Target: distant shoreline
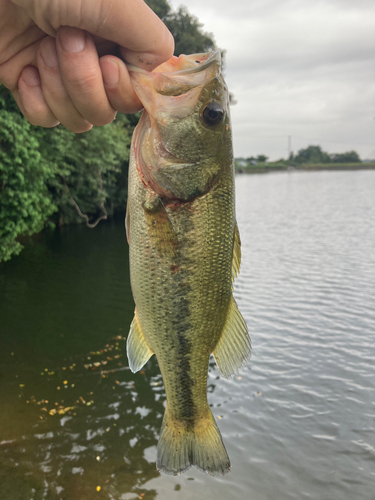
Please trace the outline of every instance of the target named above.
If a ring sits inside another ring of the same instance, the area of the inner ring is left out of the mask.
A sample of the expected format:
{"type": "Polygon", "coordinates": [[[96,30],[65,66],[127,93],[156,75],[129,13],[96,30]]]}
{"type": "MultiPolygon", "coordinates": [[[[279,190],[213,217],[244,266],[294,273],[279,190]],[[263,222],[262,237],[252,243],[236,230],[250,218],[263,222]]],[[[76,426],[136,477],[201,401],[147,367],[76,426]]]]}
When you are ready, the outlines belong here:
{"type": "Polygon", "coordinates": [[[246,167],[235,167],[235,172],[241,174],[249,174],[285,171],[316,171],[323,170],[336,171],[359,170],[375,170],[375,163],[358,163],[342,164],[336,163],[338,164],[304,164],[296,166],[282,165],[274,165],[274,166],[265,164],[246,167]]]}

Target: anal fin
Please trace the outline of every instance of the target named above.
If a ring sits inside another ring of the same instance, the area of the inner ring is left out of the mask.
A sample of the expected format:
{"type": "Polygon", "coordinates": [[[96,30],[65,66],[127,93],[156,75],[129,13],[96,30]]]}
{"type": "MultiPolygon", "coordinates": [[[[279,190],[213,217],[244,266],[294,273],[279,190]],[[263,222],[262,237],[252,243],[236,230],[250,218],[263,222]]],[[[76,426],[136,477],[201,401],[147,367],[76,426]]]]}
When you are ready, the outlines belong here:
{"type": "Polygon", "coordinates": [[[232,298],[228,310],[227,319],[220,338],[213,351],[213,353],[217,366],[224,377],[229,378],[239,371],[243,367],[245,366],[250,357],[251,351],[251,343],[246,324],[241,314],[233,297],[232,298]]]}
{"type": "Polygon", "coordinates": [[[140,370],[149,359],[154,353],[149,347],[145,339],[142,331],[140,326],[136,310],[135,313],[132,323],[131,323],[129,335],[127,339],[127,354],[128,358],[129,366],[132,372],[135,373],[140,370]]]}
{"type": "Polygon", "coordinates": [[[237,223],[236,222],[234,233],[233,253],[232,264],[232,282],[238,276],[240,268],[241,260],[241,243],[240,236],[237,223]]]}

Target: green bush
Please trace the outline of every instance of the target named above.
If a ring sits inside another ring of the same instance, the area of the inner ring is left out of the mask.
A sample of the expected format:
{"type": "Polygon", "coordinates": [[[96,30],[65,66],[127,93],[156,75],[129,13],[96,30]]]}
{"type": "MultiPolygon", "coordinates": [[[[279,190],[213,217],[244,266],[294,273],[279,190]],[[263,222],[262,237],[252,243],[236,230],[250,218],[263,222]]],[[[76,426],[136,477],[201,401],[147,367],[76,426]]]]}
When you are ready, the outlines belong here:
{"type": "MultiPolygon", "coordinates": [[[[18,254],[23,246],[15,239],[20,235],[31,235],[40,231],[51,214],[57,210],[47,186],[47,182],[55,175],[55,166],[44,159],[39,150],[39,143],[36,137],[31,132],[32,127],[19,113],[0,109],[0,260],[8,260],[12,254],[18,254]]],[[[0,104],[4,104],[3,98],[0,104]]]]}

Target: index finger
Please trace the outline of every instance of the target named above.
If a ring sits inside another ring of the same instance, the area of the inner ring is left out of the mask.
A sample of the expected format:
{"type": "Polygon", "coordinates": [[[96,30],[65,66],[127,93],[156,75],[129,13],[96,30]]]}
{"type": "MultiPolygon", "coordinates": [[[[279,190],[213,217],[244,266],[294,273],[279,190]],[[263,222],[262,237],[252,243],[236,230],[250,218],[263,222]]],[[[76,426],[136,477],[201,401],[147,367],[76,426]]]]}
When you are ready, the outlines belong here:
{"type": "MultiPolygon", "coordinates": [[[[106,17],[102,16],[101,23],[98,30],[94,33],[88,28],[83,28],[106,39],[116,42],[120,47],[120,51],[123,58],[128,62],[149,71],[151,71],[164,62],[172,57],[174,50],[174,40],[172,35],[161,20],[143,0],[113,0],[110,9],[107,13],[106,17]]],[[[90,0],[86,0],[90,4],[90,0]]]]}
{"type": "Polygon", "coordinates": [[[30,16],[44,32],[54,37],[61,26],[75,27],[107,40],[114,42],[120,46],[122,55],[127,61],[146,70],[150,71],[173,56],[174,42],[171,34],[165,25],[143,0],[63,0],[51,2],[47,1],[36,2],[32,0],[11,0],[16,4],[26,9],[30,16]]]}

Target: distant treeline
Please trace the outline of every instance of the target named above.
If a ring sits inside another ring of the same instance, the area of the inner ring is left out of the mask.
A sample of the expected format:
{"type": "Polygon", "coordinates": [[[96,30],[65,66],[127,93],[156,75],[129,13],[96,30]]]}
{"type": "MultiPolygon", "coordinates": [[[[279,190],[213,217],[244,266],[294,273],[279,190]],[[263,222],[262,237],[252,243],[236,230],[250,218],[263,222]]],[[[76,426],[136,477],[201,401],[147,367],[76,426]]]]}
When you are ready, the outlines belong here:
{"type": "MultiPolygon", "coordinates": [[[[118,115],[114,122],[103,127],[96,127],[83,134],[75,134],[60,126],[50,129],[32,126],[22,116],[9,91],[0,84],[0,262],[21,252],[22,246],[18,240],[18,236],[28,236],[38,232],[45,227],[90,221],[92,225],[115,212],[124,212],[126,208],[128,163],[132,133],[140,115],[118,115]]],[[[183,6],[173,12],[167,0],[145,0],[166,24],[175,37],[175,55],[212,51],[216,46],[212,35],[204,32],[197,18],[193,16],[183,6]]]]}
{"type": "MultiPolygon", "coordinates": [[[[361,159],[356,151],[351,151],[344,153],[340,153],[330,154],[323,151],[320,146],[311,145],[304,149],[299,150],[295,156],[292,151],[288,160],[281,159],[274,162],[269,162],[269,164],[281,164],[286,163],[291,166],[306,164],[321,164],[338,163],[342,164],[357,163],[362,163],[361,159]]],[[[268,157],[264,155],[259,155],[256,157],[240,158],[236,158],[236,163],[251,166],[260,165],[258,164],[267,163],[268,157]]]]}
{"type": "Polygon", "coordinates": [[[329,154],[323,151],[320,146],[309,146],[305,149],[300,149],[295,157],[292,152],[289,158],[289,161],[294,162],[298,164],[309,164],[342,163],[361,163],[361,160],[357,152],[351,151],[344,153],[338,154],[340,153],[329,154]]]}
{"type": "Polygon", "coordinates": [[[344,153],[329,154],[323,151],[320,146],[309,146],[305,149],[299,150],[297,155],[291,154],[288,160],[280,159],[276,161],[267,161],[268,157],[264,155],[258,155],[257,157],[239,158],[235,158],[235,167],[237,172],[248,172],[252,173],[273,171],[278,170],[286,170],[292,168],[308,170],[334,170],[343,169],[347,170],[352,169],[375,169],[375,160],[363,162],[356,151],[351,151],[344,153]]]}

